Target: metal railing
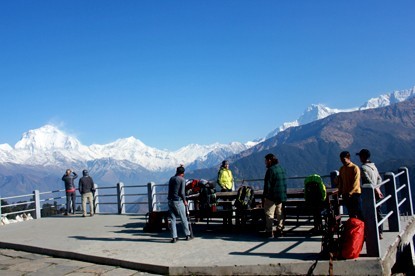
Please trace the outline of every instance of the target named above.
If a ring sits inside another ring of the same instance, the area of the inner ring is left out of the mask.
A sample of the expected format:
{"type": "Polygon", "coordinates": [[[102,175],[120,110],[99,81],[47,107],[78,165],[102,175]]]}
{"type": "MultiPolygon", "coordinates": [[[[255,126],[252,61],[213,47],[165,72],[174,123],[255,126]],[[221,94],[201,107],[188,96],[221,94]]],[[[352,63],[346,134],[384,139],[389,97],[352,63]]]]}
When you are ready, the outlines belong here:
{"type": "Polygon", "coordinates": [[[384,176],[385,180],[378,185],[366,184],[362,186],[362,196],[364,200],[365,208],[363,208],[365,221],[366,243],[367,255],[370,257],[378,257],[382,254],[380,245],[379,234],[379,226],[383,225],[388,219],[389,231],[392,232],[401,232],[400,216],[413,216],[413,212],[409,174],[408,169],[403,167],[399,169],[397,174],[390,172],[385,173],[384,176]],[[375,196],[375,188],[380,188],[384,186],[385,193],[383,199],[377,202],[375,196]],[[386,210],[383,219],[378,220],[376,208],[382,208],[386,210]]]}

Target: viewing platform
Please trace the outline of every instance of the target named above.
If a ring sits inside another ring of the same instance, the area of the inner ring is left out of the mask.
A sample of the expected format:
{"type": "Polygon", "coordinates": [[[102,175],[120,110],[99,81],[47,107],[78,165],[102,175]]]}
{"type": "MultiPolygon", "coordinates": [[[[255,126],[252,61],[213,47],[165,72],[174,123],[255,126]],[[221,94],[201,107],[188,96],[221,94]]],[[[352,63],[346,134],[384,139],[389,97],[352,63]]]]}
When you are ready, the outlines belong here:
{"type": "MultiPolygon", "coordinates": [[[[384,174],[384,181],[376,187],[371,185],[362,185],[366,234],[366,239],[360,257],[352,260],[328,260],[321,255],[322,236],[312,235],[310,217],[302,216],[293,220],[286,218],[284,236],[272,239],[263,238],[258,231],[233,222],[231,228],[223,226],[222,219],[211,217],[209,221],[193,222],[194,240],[186,241],[178,224],[179,242],[171,243],[170,231],[150,232],[143,231],[146,224],[146,215],[139,213],[134,214],[126,212],[126,205],[147,205],[149,211],[163,211],[163,195],[165,198],[165,188],[158,191],[157,187],[166,187],[152,183],[143,186],[149,193],[127,194],[126,189],[131,187],[120,183],[113,187],[99,187],[95,195],[94,206],[96,213],[93,217],[83,217],[80,212],[72,216],[57,214],[50,216],[41,216],[44,211],[59,211],[59,204],[45,206],[40,203],[62,200],[63,196],[49,196],[60,191],[44,192],[36,191],[32,194],[5,198],[0,199],[5,202],[16,198],[19,202],[3,204],[0,208],[3,217],[16,215],[25,212],[31,212],[35,219],[0,226],[0,248],[10,249],[111,266],[164,275],[370,275],[390,275],[394,273],[414,273],[414,247],[415,225],[408,170],[401,167],[397,173],[388,172],[384,174]],[[374,189],[378,187],[384,188],[385,198],[379,202],[375,202],[374,189]],[[109,204],[116,205],[114,213],[104,213],[98,209],[109,204]],[[126,197],[148,197],[148,201],[136,202],[127,201],[126,197]],[[384,218],[378,222],[376,210],[380,205],[383,209],[384,218]],[[382,224],[384,228],[383,239],[379,239],[378,228],[382,224]],[[26,208],[4,212],[14,206],[26,208]],[[114,194],[103,194],[108,190],[116,190],[114,194]],[[103,201],[110,197],[117,198],[113,201],[103,201]],[[29,197],[28,201],[22,202],[22,197],[29,197]]],[[[343,221],[347,218],[347,214],[342,213],[343,221]]],[[[302,209],[297,207],[300,214],[302,209]]]]}

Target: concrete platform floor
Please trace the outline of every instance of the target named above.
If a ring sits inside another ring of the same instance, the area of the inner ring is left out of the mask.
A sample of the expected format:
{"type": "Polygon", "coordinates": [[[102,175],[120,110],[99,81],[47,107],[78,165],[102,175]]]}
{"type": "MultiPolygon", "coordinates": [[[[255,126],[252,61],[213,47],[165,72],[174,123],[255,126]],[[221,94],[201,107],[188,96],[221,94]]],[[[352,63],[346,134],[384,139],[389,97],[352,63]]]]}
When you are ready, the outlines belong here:
{"type": "MultiPolygon", "coordinates": [[[[45,218],[1,226],[0,248],[7,248],[68,259],[130,269],[157,274],[183,275],[187,274],[202,275],[264,275],[281,274],[302,275],[306,274],[327,275],[329,270],[328,260],[320,260],[321,236],[311,236],[309,232],[311,225],[303,225],[298,227],[294,224],[287,224],[285,237],[268,240],[252,231],[225,231],[220,224],[211,223],[209,229],[204,222],[194,225],[195,240],[187,241],[182,239],[171,245],[169,232],[151,233],[144,232],[145,217],[141,215],[97,215],[83,218],[79,215],[66,217],[62,216],[45,218]]],[[[335,262],[334,269],[336,275],[378,275],[383,273],[379,258],[366,258],[364,249],[359,259],[335,262]]],[[[386,233],[382,242],[386,247],[396,239],[397,233],[386,233]]],[[[183,235],[179,223],[178,232],[183,235]]]]}

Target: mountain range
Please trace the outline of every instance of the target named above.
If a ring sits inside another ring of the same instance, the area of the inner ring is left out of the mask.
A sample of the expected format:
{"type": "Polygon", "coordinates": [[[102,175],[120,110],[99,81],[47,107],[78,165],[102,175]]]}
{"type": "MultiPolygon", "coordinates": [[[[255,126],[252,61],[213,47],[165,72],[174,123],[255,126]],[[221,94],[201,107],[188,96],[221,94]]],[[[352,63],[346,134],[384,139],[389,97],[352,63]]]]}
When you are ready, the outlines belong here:
{"type": "MultiPolygon", "coordinates": [[[[331,171],[338,170],[341,165],[339,155],[341,151],[348,150],[352,155],[352,161],[360,166],[360,161],[355,154],[363,148],[368,148],[372,154],[372,160],[381,172],[391,171],[396,172],[399,167],[404,166],[410,170],[411,182],[415,184],[415,158],[414,154],[415,142],[415,98],[413,97],[402,102],[389,105],[385,107],[347,112],[337,113],[322,119],[301,126],[288,128],[271,138],[229,158],[236,179],[262,179],[265,173],[264,156],[268,153],[276,154],[281,164],[286,170],[288,177],[302,177],[312,174],[328,175],[331,171]]],[[[188,177],[197,176],[203,178],[208,178],[215,174],[217,170],[212,168],[191,172],[188,177]]],[[[301,181],[292,181],[287,184],[298,187],[302,185],[301,181]]]]}
{"type": "MultiPolygon", "coordinates": [[[[345,116],[356,116],[352,121],[361,121],[357,118],[366,117],[365,122],[370,122],[372,118],[360,114],[370,111],[379,110],[413,98],[415,94],[413,88],[384,95],[369,100],[360,107],[351,109],[332,109],[320,104],[310,106],[298,120],[284,124],[256,142],[203,145],[192,144],[173,152],[149,147],[134,137],[119,139],[112,143],[101,145],[96,144],[89,146],[82,145],[79,140],[66,134],[53,125],[47,125],[24,133],[21,140],[16,143],[14,147],[7,144],[0,144],[0,186],[1,196],[12,195],[30,192],[35,189],[46,190],[60,189],[62,185],[61,177],[66,168],[72,168],[78,171],[88,167],[96,182],[104,185],[113,184],[121,181],[127,184],[143,184],[150,181],[164,182],[173,174],[176,166],[181,163],[186,164],[187,171],[194,171],[189,175],[200,175],[206,178],[213,178],[221,161],[228,158],[235,162],[235,177],[258,176],[263,172],[263,167],[258,167],[248,158],[260,159],[263,166],[262,151],[274,151],[289,155],[295,152],[300,156],[305,156],[309,152],[319,156],[327,166],[319,166],[319,173],[327,173],[329,168],[328,163],[339,163],[335,160],[328,158],[328,154],[336,156],[335,151],[348,147],[351,139],[356,141],[355,137],[351,136],[351,129],[344,128],[347,132],[332,126],[324,131],[314,126],[330,121],[339,121],[345,116]],[[318,143],[309,142],[323,141],[332,143],[330,151],[318,143]],[[290,142],[295,136],[301,146],[295,145],[290,142]]],[[[297,167],[307,167],[303,162],[295,161],[296,164],[288,165],[288,171],[291,176],[308,171],[297,167]]],[[[383,125],[389,122],[377,121],[373,119],[375,124],[383,125]]],[[[313,168],[312,158],[306,157],[313,168]]],[[[355,133],[359,136],[360,132],[355,133]]]]}

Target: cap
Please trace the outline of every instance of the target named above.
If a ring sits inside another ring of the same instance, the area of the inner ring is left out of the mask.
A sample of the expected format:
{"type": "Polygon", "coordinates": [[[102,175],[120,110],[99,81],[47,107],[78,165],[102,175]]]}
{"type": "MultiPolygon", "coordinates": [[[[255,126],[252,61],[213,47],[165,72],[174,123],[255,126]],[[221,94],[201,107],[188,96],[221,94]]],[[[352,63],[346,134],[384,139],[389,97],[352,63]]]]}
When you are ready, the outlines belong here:
{"type": "Polygon", "coordinates": [[[356,155],[367,158],[370,158],[371,154],[369,150],[367,149],[361,149],[360,152],[356,153],[356,155]]]}

